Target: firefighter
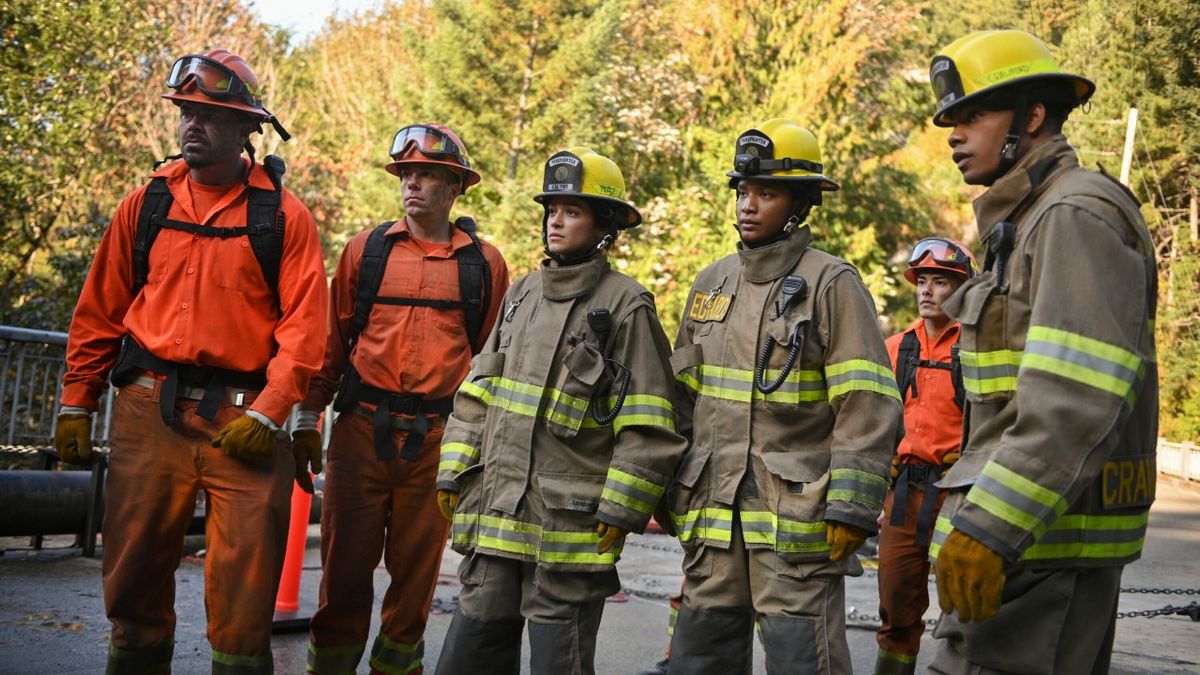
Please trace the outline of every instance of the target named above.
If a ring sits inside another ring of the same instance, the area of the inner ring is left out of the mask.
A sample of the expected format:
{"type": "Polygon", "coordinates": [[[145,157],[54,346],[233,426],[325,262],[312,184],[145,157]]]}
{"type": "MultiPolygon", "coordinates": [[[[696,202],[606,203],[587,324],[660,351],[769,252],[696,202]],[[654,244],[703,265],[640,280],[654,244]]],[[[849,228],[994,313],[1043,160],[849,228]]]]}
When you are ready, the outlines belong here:
{"type": "Polygon", "coordinates": [[[903,436],[892,459],[893,488],[888,492],[881,521],[878,555],[881,628],[877,634],[879,648],[875,669],[877,675],[914,674],[924,624],[923,615],[928,606],[928,551],[934,518],[945,495],[934,483],[959,456],[964,392],[958,348],[959,326],[946,315],[941,305],[962,283],[976,275],[976,263],[970,252],[958,243],[939,237],[927,237],[916,244],[903,277],[917,288],[918,318],[907,330],[885,341],[904,403],[903,436]]]}
{"type": "Polygon", "coordinates": [[[584,147],[573,147],[550,156],[545,166],[543,192],[533,198],[543,206],[542,238],[547,258],[539,269],[517,281],[508,292],[502,317],[459,391],[443,441],[437,486],[444,515],[452,521],[452,547],[465,556],[459,574],[464,587],[438,663],[439,674],[518,672],[523,624],[527,622],[533,674],[592,674],[596,640],[605,598],[621,588],[615,567],[627,533],[643,531],[686,445],[675,429],[667,340],[658,321],[652,295],[630,278],[611,269],[606,256],[621,231],[640,224],[641,214],[625,198],[624,179],[615,162],[584,147]]]}
{"type": "Polygon", "coordinates": [[[943,306],[961,325],[961,358],[968,403],[964,452],[940,483],[949,493],[937,520],[931,551],[943,615],[933,635],[941,640],[931,669],[937,672],[1095,673],[1108,671],[1122,568],[1140,555],[1154,492],[1157,400],[1154,330],[1156,277],[1154,249],[1133,195],[1109,176],[1082,169],[1061,128],[1073,108],[1087,102],[1096,88],[1090,80],[1062,72],[1042,40],[1018,30],[975,32],[950,44],[932,59],[931,78],[937,102],[934,124],[948,128],[952,157],[967,184],[988,187],[973,205],[981,238],[987,249],[983,275],[967,281],[943,306]]]}
{"type": "Polygon", "coordinates": [[[199,488],[207,493],[205,596],[213,673],[272,673],[270,642],[273,606],[284,555],[294,463],[279,430],[320,364],[327,293],[318,235],[309,210],[279,183],[284,169],[278,157],[255,163],[249,136],[270,122],[286,141],[287,133],[261,102],[263,88],[244,59],[221,48],[178,58],[168,78],[166,98],[179,107],[178,137],[182,158],[154,172],[150,182],[124,198],[104,235],[72,319],[55,445],[66,463],[89,463],[94,457],[91,442],[92,415],[109,377],[120,390],[114,404],[103,530],[103,582],[106,612],[112,624],[107,673],[169,672],[173,655],[175,572],[199,488]]]}
{"type": "Polygon", "coordinates": [[[824,193],[840,187],[823,173],[818,143],[810,131],[787,119],[771,119],[739,136],[729,184],[737,193],[738,251],[705,268],[694,282],[671,361],[678,382],[676,404],[681,431],[692,443],[665,498],[684,551],[684,596],[674,632],[669,665],[672,674],[749,672],[753,623],[757,612],[769,672],[851,672],[845,632],[844,576],[863,572],[854,553],[873,532],[888,486],[888,465],[902,411],[871,296],[853,265],[811,247],[813,236],[805,221],[824,193]]]}
{"type": "Polygon", "coordinates": [[[317,428],[319,413],[336,397],[337,420],[332,428],[321,521],[323,573],[317,610],[311,622],[308,671],[322,675],[354,673],[367,644],[374,598],[373,575],[382,554],[390,579],[381,610],[381,625],[369,657],[370,673],[422,673],[423,638],[448,529],[440,515],[434,489],[442,432],[456,391],[492,327],[508,282],[507,266],[498,249],[478,237],[470,218],[448,219],[454,203],[463,192],[480,181],[460,137],[439,123],[404,126],[394,137],[386,170],[399,178],[406,216],[359,233],[346,244],[332,281],[328,344],[322,370],[315,376],[303,402],[293,442],[299,481],[311,492],[308,464],[319,473],[322,440],[317,428]]]}

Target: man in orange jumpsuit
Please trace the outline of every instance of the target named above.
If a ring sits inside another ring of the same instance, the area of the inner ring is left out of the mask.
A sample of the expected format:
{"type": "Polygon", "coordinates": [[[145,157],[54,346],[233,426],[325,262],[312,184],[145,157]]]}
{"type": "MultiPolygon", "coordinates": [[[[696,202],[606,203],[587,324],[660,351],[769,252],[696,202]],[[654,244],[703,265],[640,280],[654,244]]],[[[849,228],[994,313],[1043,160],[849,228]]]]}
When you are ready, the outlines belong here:
{"type": "Polygon", "coordinates": [[[339,415],[332,429],[321,524],[323,569],[319,605],[311,624],[308,670],[323,675],[353,673],[366,647],[373,601],[373,572],[382,554],[391,580],[383,600],[381,628],[370,653],[371,673],[422,673],[423,636],[448,530],[437,504],[435,486],[444,421],[452,407],[453,397],[492,328],[508,284],[507,264],[495,246],[479,240],[468,217],[451,223],[448,216],[457,197],[480,180],[459,137],[445,125],[425,124],[404,127],[394,137],[388,171],[399,177],[406,217],[358,234],[347,243],[332,282],[328,345],[322,370],[315,376],[303,404],[293,442],[300,483],[308,482],[306,462],[319,472],[322,440],[316,429],[318,415],[334,398],[339,415]]]}
{"type": "Polygon", "coordinates": [[[103,533],[103,582],[106,610],[112,626],[107,673],[169,673],[173,654],[175,573],[199,488],[207,493],[205,596],[213,673],[272,673],[270,643],[273,606],[284,555],[294,463],[278,431],[320,364],[328,299],[318,235],[309,210],[279,184],[283,162],[273,157],[256,164],[248,137],[268,121],[287,139],[279,123],[261,106],[261,86],[243,59],[222,49],[179,58],[167,82],[173,91],[163,95],[181,109],[178,130],[182,158],[153,173],[151,182],[125,197],[105,234],[86,280],[70,328],[62,401],[55,443],[64,462],[90,463],[92,417],[109,376],[120,391],[114,405],[103,533]]]}
{"type": "Polygon", "coordinates": [[[933,483],[959,455],[962,430],[963,389],[957,355],[959,327],[942,309],[942,303],[966,280],[976,275],[975,260],[965,248],[947,239],[932,236],[917,243],[903,277],[917,289],[919,319],[905,331],[888,339],[886,344],[904,402],[904,433],[892,462],[894,483],[885,500],[878,548],[881,627],[876,635],[879,647],[875,669],[877,675],[914,674],[924,624],[923,615],[928,606],[928,552],[934,519],[945,496],[933,483]]]}

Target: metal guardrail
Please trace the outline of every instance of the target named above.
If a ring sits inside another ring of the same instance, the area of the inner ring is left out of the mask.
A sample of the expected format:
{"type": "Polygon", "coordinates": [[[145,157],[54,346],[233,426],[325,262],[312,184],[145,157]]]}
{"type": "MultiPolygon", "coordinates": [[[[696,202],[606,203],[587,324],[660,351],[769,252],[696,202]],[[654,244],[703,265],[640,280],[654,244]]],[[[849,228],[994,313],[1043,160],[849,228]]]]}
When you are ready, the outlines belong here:
{"type": "Polygon", "coordinates": [[[1189,443],[1178,443],[1159,439],[1157,453],[1157,464],[1159,472],[1192,481],[1200,482],[1200,446],[1189,443]]]}

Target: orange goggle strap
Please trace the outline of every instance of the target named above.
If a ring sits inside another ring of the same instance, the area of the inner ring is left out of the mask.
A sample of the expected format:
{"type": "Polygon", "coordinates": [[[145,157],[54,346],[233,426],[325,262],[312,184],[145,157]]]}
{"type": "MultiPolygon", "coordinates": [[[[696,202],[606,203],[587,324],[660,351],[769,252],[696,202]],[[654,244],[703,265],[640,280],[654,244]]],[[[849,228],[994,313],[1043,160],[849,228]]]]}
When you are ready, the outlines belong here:
{"type": "Polygon", "coordinates": [[[394,137],[389,155],[397,162],[407,151],[410,145],[415,144],[416,149],[423,155],[431,159],[445,160],[449,159],[466,168],[470,169],[470,161],[465,151],[454,140],[444,133],[434,128],[424,125],[410,125],[399,130],[394,137]]]}

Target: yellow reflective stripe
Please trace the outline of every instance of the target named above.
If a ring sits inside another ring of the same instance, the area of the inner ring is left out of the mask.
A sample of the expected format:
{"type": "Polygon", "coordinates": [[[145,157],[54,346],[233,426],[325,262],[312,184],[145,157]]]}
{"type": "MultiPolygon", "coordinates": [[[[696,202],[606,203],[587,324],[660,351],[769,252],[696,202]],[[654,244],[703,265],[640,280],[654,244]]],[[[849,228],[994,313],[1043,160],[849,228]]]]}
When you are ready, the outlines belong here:
{"type": "MultiPolygon", "coordinates": [[[[737,369],[708,364],[700,364],[676,374],[676,381],[684,385],[697,394],[719,399],[745,403],[762,400],[781,403],[823,402],[827,398],[822,371],[814,370],[792,370],[785,379],[780,389],[765,395],[754,386],[754,371],[737,369]]],[[[766,369],[763,378],[769,382],[777,379],[781,371],[777,369],[766,369]]]]}
{"type": "Polygon", "coordinates": [[[967,501],[976,505],[992,515],[1039,538],[1044,534],[1049,524],[1066,510],[1067,504],[1063,496],[993,461],[989,461],[985,466],[980,477],[967,494],[967,501]]]}
{"type": "Polygon", "coordinates": [[[381,632],[377,638],[372,650],[372,655],[369,661],[371,668],[391,675],[405,675],[423,666],[424,642],[422,638],[417,644],[407,644],[393,641],[381,632]]]}
{"type": "Polygon", "coordinates": [[[723,542],[731,542],[731,526],[733,514],[732,509],[715,507],[705,507],[687,512],[683,515],[672,514],[678,536],[681,542],[689,541],[693,538],[698,538],[723,542]]]}
{"type": "Polygon", "coordinates": [[[825,365],[824,374],[828,388],[827,396],[830,401],[851,391],[867,391],[902,400],[895,382],[895,374],[891,369],[865,359],[851,359],[846,361],[825,365]]]}
{"type": "Polygon", "coordinates": [[[931,540],[928,554],[930,559],[936,560],[942,544],[953,529],[950,519],[943,515],[938,515],[935,522],[933,535],[931,540]]]}
{"type": "MultiPolygon", "coordinates": [[[[674,410],[670,401],[664,397],[648,394],[631,394],[626,396],[621,409],[613,423],[613,433],[618,433],[624,428],[634,426],[652,426],[675,430],[674,410]]],[[[616,402],[615,395],[608,400],[609,410],[616,402]]]]}
{"type": "Polygon", "coordinates": [[[610,467],[607,474],[605,486],[600,497],[647,515],[652,513],[665,489],[663,487],[616,468],[610,467]]]}
{"type": "Polygon", "coordinates": [[[1107,515],[1073,514],[1063,516],[1050,527],[1049,531],[1022,555],[1022,560],[1074,559],[1082,558],[1097,559],[1115,559],[1136,555],[1143,547],[1148,518],[1148,510],[1138,514],[1124,515],[1107,515]]]}
{"type": "MultiPolygon", "coordinates": [[[[257,670],[265,668],[269,669],[273,664],[271,655],[259,655],[255,656],[247,655],[238,655],[221,652],[213,649],[211,653],[211,657],[214,665],[218,664],[222,666],[241,668],[249,668],[257,670]]],[[[214,672],[221,672],[222,669],[214,668],[214,672]]]]}
{"type": "Polygon", "coordinates": [[[964,351],[960,351],[960,360],[963,370],[964,387],[970,393],[978,395],[1015,391],[1017,382],[1017,370],[1021,360],[1021,352],[1012,350],[997,350],[985,352],[964,351]]]}
{"type": "MultiPolygon", "coordinates": [[[[894,661],[905,664],[915,664],[917,659],[916,655],[904,654],[887,650],[879,647],[877,657],[881,660],[887,660],[894,661]]],[[[886,669],[886,666],[880,666],[877,670],[886,669]]]]}
{"type": "Polygon", "coordinates": [[[589,403],[586,399],[582,399],[553,388],[538,386],[496,376],[474,381],[464,381],[460,389],[474,396],[486,404],[528,417],[541,417],[549,422],[572,429],[600,427],[592,417],[586,414],[589,403]],[[527,400],[518,400],[506,393],[523,396],[527,400]],[[486,386],[476,384],[485,381],[486,386]]]}
{"type": "Polygon", "coordinates": [[[1132,388],[1143,372],[1143,361],[1135,354],[1119,347],[1082,335],[1044,326],[1034,326],[1029,329],[1027,346],[1020,367],[1039,370],[1077,381],[1125,399],[1130,397],[1132,388]]]}
{"type": "Polygon", "coordinates": [[[842,501],[859,503],[873,509],[881,508],[891,482],[876,474],[858,469],[846,468],[837,468],[830,471],[830,481],[826,497],[826,501],[842,501]]]}
{"type": "Polygon", "coordinates": [[[614,564],[621,551],[623,543],[603,554],[595,552],[600,539],[594,531],[563,531],[545,530],[539,525],[496,516],[456,513],[453,520],[452,541],[455,546],[480,548],[518,555],[533,560],[550,563],[599,565],[614,564]]]}
{"type": "Polygon", "coordinates": [[[464,470],[475,463],[479,456],[479,449],[462,442],[447,442],[440,447],[440,457],[438,469],[439,473],[448,471],[457,473],[464,470]]]}

